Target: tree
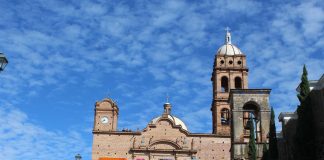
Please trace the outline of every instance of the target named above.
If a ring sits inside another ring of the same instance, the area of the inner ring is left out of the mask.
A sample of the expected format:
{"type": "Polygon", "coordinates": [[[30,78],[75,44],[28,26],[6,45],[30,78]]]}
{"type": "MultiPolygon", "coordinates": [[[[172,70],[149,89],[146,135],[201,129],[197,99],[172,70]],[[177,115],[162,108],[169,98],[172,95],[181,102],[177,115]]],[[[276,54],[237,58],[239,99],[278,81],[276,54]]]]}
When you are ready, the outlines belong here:
{"type": "Polygon", "coordinates": [[[278,159],[278,153],[277,142],[276,131],[276,127],[274,117],[275,119],[275,114],[273,109],[271,106],[271,114],[269,134],[269,155],[271,160],[275,160],[278,159]]]}
{"type": "Polygon", "coordinates": [[[297,122],[294,147],[294,158],[298,160],[304,160],[315,159],[315,141],[314,124],[312,108],[310,104],[310,97],[308,96],[310,92],[309,84],[307,76],[307,72],[305,64],[303,68],[303,73],[301,77],[301,82],[299,86],[300,90],[298,95],[297,96],[300,102],[300,104],[297,109],[298,118],[297,122]]]}
{"type": "Polygon", "coordinates": [[[256,147],[254,131],[254,125],[252,117],[250,117],[249,124],[250,131],[249,144],[249,148],[248,152],[249,160],[256,160],[256,147]]]}
{"type": "Polygon", "coordinates": [[[263,151],[262,160],[269,160],[269,149],[268,151],[266,143],[263,143],[263,151]]]}
{"type": "Polygon", "coordinates": [[[310,92],[310,88],[309,84],[308,77],[307,78],[308,73],[305,65],[304,64],[303,71],[301,78],[301,82],[299,86],[300,88],[299,94],[297,96],[301,104],[299,107],[300,109],[300,107],[305,101],[307,97],[310,92]]]}

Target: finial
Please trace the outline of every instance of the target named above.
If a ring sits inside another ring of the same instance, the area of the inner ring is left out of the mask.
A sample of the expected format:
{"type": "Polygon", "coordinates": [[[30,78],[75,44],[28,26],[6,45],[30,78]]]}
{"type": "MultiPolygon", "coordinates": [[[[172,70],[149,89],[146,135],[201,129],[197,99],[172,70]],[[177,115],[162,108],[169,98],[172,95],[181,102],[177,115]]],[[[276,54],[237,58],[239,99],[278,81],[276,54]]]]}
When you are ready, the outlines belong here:
{"type": "Polygon", "coordinates": [[[228,27],[225,28],[226,33],[225,40],[225,44],[231,44],[231,35],[229,31],[230,31],[230,28],[228,27]]]}
{"type": "Polygon", "coordinates": [[[164,105],[164,114],[169,115],[171,112],[171,104],[169,102],[169,94],[167,93],[166,99],[166,103],[164,105]]]}

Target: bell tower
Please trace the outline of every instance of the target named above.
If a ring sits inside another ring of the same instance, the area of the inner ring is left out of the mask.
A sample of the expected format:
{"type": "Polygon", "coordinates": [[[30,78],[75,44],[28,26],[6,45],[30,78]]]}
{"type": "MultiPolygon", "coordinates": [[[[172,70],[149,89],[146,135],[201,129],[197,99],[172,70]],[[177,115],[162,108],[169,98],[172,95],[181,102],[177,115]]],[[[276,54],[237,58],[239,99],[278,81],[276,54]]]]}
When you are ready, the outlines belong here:
{"type": "Polygon", "coordinates": [[[118,114],[119,110],[117,105],[112,99],[106,98],[101,101],[95,103],[95,115],[93,132],[106,132],[115,131],[117,130],[117,126],[118,114]]]}
{"type": "Polygon", "coordinates": [[[246,63],[246,57],[236,46],[232,44],[231,39],[231,35],[227,27],[225,38],[225,44],[220,47],[216,53],[214,62],[213,71],[211,79],[213,87],[213,99],[211,107],[213,123],[213,134],[225,136],[230,136],[231,130],[230,124],[232,123],[231,112],[229,101],[229,95],[230,89],[248,89],[248,69],[246,63]]]}

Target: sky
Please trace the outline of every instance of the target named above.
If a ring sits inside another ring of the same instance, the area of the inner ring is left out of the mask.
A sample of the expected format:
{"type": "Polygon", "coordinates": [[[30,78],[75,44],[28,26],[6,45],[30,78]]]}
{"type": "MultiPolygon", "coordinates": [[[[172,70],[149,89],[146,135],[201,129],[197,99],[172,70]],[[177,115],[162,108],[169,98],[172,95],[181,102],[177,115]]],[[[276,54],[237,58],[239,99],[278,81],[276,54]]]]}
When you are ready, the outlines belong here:
{"type": "Polygon", "coordinates": [[[319,1],[254,1],[230,0],[182,1],[178,0],[152,1],[145,0],[131,1],[82,0],[58,1],[50,0],[42,1],[32,0],[28,1],[0,0],[0,52],[4,53],[10,62],[0,76],[0,159],[14,160],[18,159],[39,160],[65,160],[74,159],[75,154],[80,153],[84,160],[91,160],[92,134],[95,102],[107,97],[116,101],[120,109],[118,123],[118,129],[128,128],[133,130],[145,128],[149,121],[162,113],[167,93],[169,96],[173,114],[184,121],[191,133],[211,133],[211,118],[212,84],[210,80],[215,53],[220,46],[224,44],[225,26],[231,28],[232,41],[247,57],[247,64],[249,68],[249,88],[272,88],[270,103],[274,108],[277,116],[284,111],[294,111],[298,103],[295,90],[299,83],[303,65],[307,66],[310,80],[318,80],[324,72],[324,4],[319,1]]]}

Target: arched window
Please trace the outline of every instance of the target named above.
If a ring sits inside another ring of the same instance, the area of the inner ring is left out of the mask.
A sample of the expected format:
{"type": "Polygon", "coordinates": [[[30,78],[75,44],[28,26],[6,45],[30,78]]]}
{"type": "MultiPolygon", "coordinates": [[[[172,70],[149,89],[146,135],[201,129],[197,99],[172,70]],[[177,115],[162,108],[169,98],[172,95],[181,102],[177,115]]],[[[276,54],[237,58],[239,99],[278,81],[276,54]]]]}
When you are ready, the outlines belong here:
{"type": "Polygon", "coordinates": [[[225,108],[224,107],[221,111],[221,124],[224,125],[229,125],[230,119],[229,109],[225,108]]]}
{"type": "Polygon", "coordinates": [[[224,75],[221,79],[221,91],[224,92],[228,92],[228,78],[225,76],[224,75]]]}
{"type": "Polygon", "coordinates": [[[237,89],[241,89],[242,87],[242,81],[240,77],[236,77],[235,80],[235,88],[237,89]]]}

